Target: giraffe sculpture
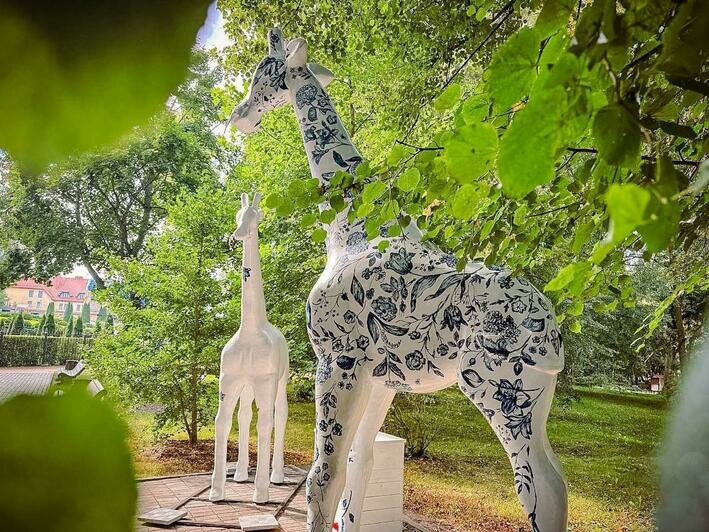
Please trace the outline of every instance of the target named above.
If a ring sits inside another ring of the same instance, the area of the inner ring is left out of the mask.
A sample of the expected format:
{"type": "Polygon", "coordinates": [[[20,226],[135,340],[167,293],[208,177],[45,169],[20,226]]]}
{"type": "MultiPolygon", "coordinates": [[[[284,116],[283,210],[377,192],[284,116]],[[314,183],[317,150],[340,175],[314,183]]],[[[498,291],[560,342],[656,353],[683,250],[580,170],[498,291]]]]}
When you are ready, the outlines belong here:
{"type": "Polygon", "coordinates": [[[239,429],[239,451],[234,480],[245,481],[248,477],[249,449],[249,432],[252,416],[252,403],[255,399],[258,411],[257,429],[258,435],[257,465],[255,474],[253,502],[266,503],[269,499],[269,461],[271,436],[275,429],[271,482],[280,483],[284,482],[284,435],[288,411],[286,389],[289,372],[288,346],[283,334],[267,320],[260,264],[258,237],[258,226],[263,216],[258,207],[260,196],[257,192],[250,206],[246,194],[241,195],[241,207],[236,216],[237,228],[230,238],[231,243],[240,239],[244,243],[242,277],[241,318],[240,328],[227,343],[222,351],[219,387],[220,401],[215,423],[215,447],[214,468],[209,499],[213,501],[223,500],[226,477],[226,448],[236,402],[239,401],[238,425],[239,429]]]}
{"type": "MultiPolygon", "coordinates": [[[[318,358],[316,378],[316,418],[314,460],[307,481],[308,531],[359,531],[365,486],[371,473],[373,442],[397,391],[423,393],[443,389],[455,383],[482,413],[502,443],[513,468],[516,491],[533,531],[554,532],[566,530],[567,498],[565,479],[547,438],[546,424],[558,373],[565,365],[562,342],[550,302],[525,279],[515,277],[503,269],[473,262],[457,272],[455,258],[422,241],[420,231],[412,224],[400,237],[388,238],[389,246],[383,252],[378,249],[379,238],[368,242],[362,221],[348,222],[348,207],[327,226],[327,264],[307,300],[306,319],[309,336],[318,358]]],[[[306,63],[307,47],[303,38],[285,42],[278,28],[268,33],[269,54],[257,67],[246,99],[234,109],[230,122],[245,134],[257,130],[264,112],[290,101],[297,116],[312,175],[325,187],[337,170],[353,172],[361,159],[324,88],[334,76],[322,66],[306,63]]]]}

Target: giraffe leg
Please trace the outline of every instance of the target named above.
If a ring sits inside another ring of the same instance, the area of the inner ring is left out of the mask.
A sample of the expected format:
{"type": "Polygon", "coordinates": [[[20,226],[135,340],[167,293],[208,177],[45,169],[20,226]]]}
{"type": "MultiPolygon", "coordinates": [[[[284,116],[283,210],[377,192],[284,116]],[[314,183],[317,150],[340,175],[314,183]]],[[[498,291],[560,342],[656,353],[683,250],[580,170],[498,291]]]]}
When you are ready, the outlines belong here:
{"type": "Polygon", "coordinates": [[[310,532],[330,532],[335,517],[336,509],[344,488],[346,477],[347,460],[353,439],[357,431],[365,409],[371,385],[362,374],[361,379],[348,381],[349,387],[339,379],[340,373],[336,371],[322,371],[329,376],[316,384],[316,426],[314,460],[306,482],[306,496],[308,507],[307,525],[306,529],[310,532]]]}
{"type": "Polygon", "coordinates": [[[288,414],[287,389],[288,373],[286,372],[279,382],[275,405],[274,438],[274,448],[272,462],[271,482],[278,484],[283,483],[285,479],[284,474],[284,448],[285,430],[288,414]]]}
{"type": "Polygon", "coordinates": [[[336,521],[339,525],[340,532],[359,532],[361,516],[365,495],[366,488],[371,475],[373,464],[373,447],[376,436],[385,418],[396,392],[391,389],[377,386],[373,386],[363,417],[354,439],[349,457],[347,468],[346,484],[338,507],[336,521]]]}
{"type": "Polygon", "coordinates": [[[274,406],[277,389],[277,382],[274,377],[254,384],[254,394],[258,412],[257,425],[258,440],[257,463],[254,481],[254,490],[253,501],[257,503],[266,503],[269,499],[269,475],[270,449],[274,420],[274,406]]]}
{"type": "Polygon", "coordinates": [[[254,393],[250,385],[245,385],[239,397],[238,423],[239,433],[239,440],[238,457],[235,472],[233,477],[235,481],[242,482],[248,480],[249,466],[249,450],[250,428],[253,415],[252,406],[254,399],[254,393]]]}
{"type": "Polygon", "coordinates": [[[240,392],[240,387],[233,377],[225,376],[220,377],[220,401],[217,414],[215,420],[215,430],[214,465],[211,488],[209,495],[209,499],[213,501],[222,500],[224,497],[224,490],[226,479],[226,460],[228,437],[231,428],[233,412],[240,392]]]}
{"type": "Polygon", "coordinates": [[[483,367],[463,367],[459,379],[459,386],[486,418],[504,447],[513,469],[516,492],[528,518],[533,532],[566,532],[568,507],[566,483],[560,465],[553,452],[547,436],[546,423],[556,384],[556,374],[548,373],[527,367],[517,376],[511,366],[502,365],[491,371],[483,367]]]}

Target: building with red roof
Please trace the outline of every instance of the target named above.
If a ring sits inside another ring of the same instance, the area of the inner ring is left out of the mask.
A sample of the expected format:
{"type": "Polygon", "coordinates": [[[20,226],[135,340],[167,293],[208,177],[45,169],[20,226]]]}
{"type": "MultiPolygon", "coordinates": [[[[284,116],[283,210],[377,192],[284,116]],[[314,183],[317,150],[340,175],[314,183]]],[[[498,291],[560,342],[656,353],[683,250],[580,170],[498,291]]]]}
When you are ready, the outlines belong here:
{"type": "Polygon", "coordinates": [[[87,302],[90,306],[91,321],[94,322],[101,306],[92,300],[92,294],[90,288],[92,284],[91,280],[78,276],[72,277],[54,276],[47,285],[30,279],[23,279],[11,285],[5,289],[5,295],[4,308],[16,311],[24,311],[37,315],[45,313],[50,302],[54,302],[55,316],[62,317],[70,303],[73,308],[74,317],[80,316],[83,304],[87,302]]]}

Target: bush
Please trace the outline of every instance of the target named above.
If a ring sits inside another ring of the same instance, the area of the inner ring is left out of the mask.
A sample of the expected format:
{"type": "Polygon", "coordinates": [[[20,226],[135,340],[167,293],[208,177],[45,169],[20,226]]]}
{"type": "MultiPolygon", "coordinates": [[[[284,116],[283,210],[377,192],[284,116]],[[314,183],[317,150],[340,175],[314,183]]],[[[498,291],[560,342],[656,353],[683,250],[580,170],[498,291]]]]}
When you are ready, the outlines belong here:
{"type": "Polygon", "coordinates": [[[314,401],[315,395],[314,396],[315,384],[314,375],[311,373],[298,374],[300,373],[292,373],[290,379],[288,394],[291,401],[296,402],[310,402],[314,401]]]}
{"type": "Polygon", "coordinates": [[[406,440],[405,455],[410,458],[421,458],[426,456],[427,449],[437,435],[440,429],[430,422],[431,416],[425,411],[431,406],[435,404],[436,400],[434,396],[408,393],[397,394],[385,423],[386,430],[406,440]]]}
{"type": "Polygon", "coordinates": [[[91,345],[93,341],[86,339],[49,336],[28,336],[4,334],[0,334],[0,367],[59,365],[64,364],[66,360],[82,358],[83,354],[91,345]]]}

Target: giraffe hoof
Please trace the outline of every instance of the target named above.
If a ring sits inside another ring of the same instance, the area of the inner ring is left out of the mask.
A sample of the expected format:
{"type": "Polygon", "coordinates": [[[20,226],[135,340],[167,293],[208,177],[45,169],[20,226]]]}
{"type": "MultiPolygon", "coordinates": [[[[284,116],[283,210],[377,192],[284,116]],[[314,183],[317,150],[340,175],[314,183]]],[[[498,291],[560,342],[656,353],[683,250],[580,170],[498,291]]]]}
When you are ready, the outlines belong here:
{"type": "Polygon", "coordinates": [[[274,471],[271,474],[270,478],[270,482],[276,484],[280,484],[284,483],[285,479],[284,473],[282,471],[278,472],[274,471]]]}
{"type": "Polygon", "coordinates": [[[224,491],[225,490],[212,487],[209,493],[208,499],[213,502],[219,501],[224,499],[224,491]]]}
{"type": "Polygon", "coordinates": [[[254,503],[261,504],[266,504],[269,500],[269,496],[268,489],[263,489],[255,488],[253,497],[252,499],[254,503]]]}

